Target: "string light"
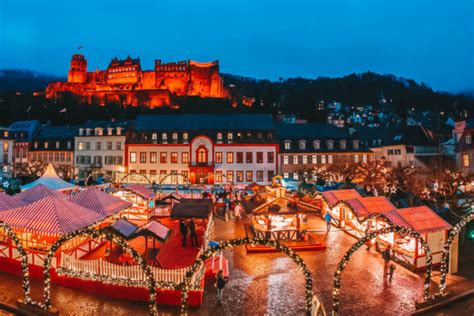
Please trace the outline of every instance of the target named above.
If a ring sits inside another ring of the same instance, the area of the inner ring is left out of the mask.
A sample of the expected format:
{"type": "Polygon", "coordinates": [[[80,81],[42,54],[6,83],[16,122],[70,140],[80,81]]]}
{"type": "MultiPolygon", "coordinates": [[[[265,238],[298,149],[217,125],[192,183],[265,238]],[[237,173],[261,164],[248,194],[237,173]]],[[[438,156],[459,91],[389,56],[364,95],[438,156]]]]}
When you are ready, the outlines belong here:
{"type": "Polygon", "coordinates": [[[339,263],[334,274],[333,297],[333,315],[337,314],[339,309],[340,301],[339,299],[340,295],[342,273],[345,267],[354,253],[368,241],[380,235],[391,233],[396,233],[405,236],[409,236],[416,239],[421,243],[426,255],[426,275],[424,283],[423,297],[426,301],[429,296],[429,287],[431,278],[432,266],[432,253],[430,248],[426,242],[419,233],[409,228],[395,226],[391,226],[377,231],[366,234],[365,236],[361,238],[348,250],[339,263]]]}
{"type": "Polygon", "coordinates": [[[198,271],[202,270],[201,268],[205,261],[210,258],[215,254],[223,250],[245,245],[260,245],[272,247],[285,254],[302,270],[306,281],[305,290],[305,307],[307,315],[311,315],[313,300],[313,279],[310,271],[300,256],[296,252],[276,241],[265,239],[244,237],[244,238],[222,241],[217,245],[211,246],[201,254],[187,271],[181,289],[181,315],[187,315],[188,305],[188,295],[189,291],[192,287],[192,280],[198,271]]]}

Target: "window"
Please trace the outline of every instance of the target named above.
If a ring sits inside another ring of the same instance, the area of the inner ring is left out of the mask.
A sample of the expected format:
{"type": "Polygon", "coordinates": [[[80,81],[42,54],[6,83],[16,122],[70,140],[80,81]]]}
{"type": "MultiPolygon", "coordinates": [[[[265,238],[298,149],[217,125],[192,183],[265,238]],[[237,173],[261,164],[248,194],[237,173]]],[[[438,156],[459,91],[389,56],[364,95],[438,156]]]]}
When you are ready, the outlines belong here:
{"type": "Polygon", "coordinates": [[[341,150],[345,150],[346,148],[346,140],[341,140],[340,143],[340,148],[341,150]]]}
{"type": "Polygon", "coordinates": [[[268,175],[267,173],[268,179],[268,181],[271,181],[273,179],[274,175],[274,171],[272,170],[268,170],[268,175]]]}
{"type": "MultiPolygon", "coordinates": [[[[61,153],[60,156],[61,163],[62,162],[66,161],[65,160],[65,153],[61,153]]],[[[99,158],[101,158],[100,155],[99,158]]]]}
{"type": "Polygon", "coordinates": [[[236,171],[236,182],[243,182],[244,180],[243,171],[236,171]]]}
{"type": "Polygon", "coordinates": [[[252,182],[253,180],[253,171],[251,170],[247,170],[246,173],[246,182],[252,182]]]}
{"type": "MultiPolygon", "coordinates": [[[[470,155],[468,154],[464,154],[463,153],[462,158],[463,167],[469,167],[470,165],[470,155]]],[[[466,139],[467,141],[467,136],[466,139]]]]}
{"type": "Polygon", "coordinates": [[[236,163],[240,163],[239,164],[243,163],[243,152],[237,152],[236,155],[236,163]]]}
{"type": "Polygon", "coordinates": [[[67,149],[71,149],[72,147],[72,143],[73,142],[69,141],[67,143],[67,149]]]}
{"type": "Polygon", "coordinates": [[[197,163],[207,163],[207,150],[203,147],[202,147],[197,150],[197,163]]]}
{"type": "Polygon", "coordinates": [[[90,150],[91,149],[91,145],[90,142],[85,142],[85,150],[90,150]]]}
{"type": "Polygon", "coordinates": [[[101,128],[96,128],[95,131],[95,135],[100,136],[104,135],[103,134],[103,129],[101,128]]]}
{"type": "Polygon", "coordinates": [[[363,157],[363,162],[366,163],[367,163],[367,155],[365,154],[361,157],[363,157]]]}
{"type": "Polygon", "coordinates": [[[217,132],[217,140],[222,140],[223,135],[221,135],[223,134],[219,132],[218,134],[217,132]]]}
{"type": "Polygon", "coordinates": [[[222,171],[218,170],[220,171],[216,171],[215,174],[215,182],[221,183],[222,181],[222,171]]]}
{"type": "Polygon", "coordinates": [[[60,147],[60,142],[58,141],[56,141],[55,145],[56,149],[59,149],[60,147]]]}
{"type": "Polygon", "coordinates": [[[316,155],[312,155],[311,159],[312,163],[311,161],[312,164],[317,164],[317,156],[316,155]]]}
{"type": "Polygon", "coordinates": [[[315,140],[314,139],[313,144],[314,149],[319,150],[320,148],[320,140],[315,140]]]}
{"type": "Polygon", "coordinates": [[[157,153],[155,152],[150,152],[150,163],[156,163],[157,161],[157,153]]]}
{"type": "Polygon", "coordinates": [[[173,133],[172,135],[172,139],[174,140],[178,140],[178,134],[177,133],[173,133]]]}
{"type": "Polygon", "coordinates": [[[267,163],[274,163],[274,152],[267,152],[267,163]]]}
{"type": "Polygon", "coordinates": [[[178,153],[176,152],[172,152],[171,155],[171,163],[175,163],[174,164],[178,163],[178,153]]]}
{"type": "Polygon", "coordinates": [[[286,171],[283,175],[284,178],[289,178],[289,173],[287,172],[286,171]]]}
{"type": "Polygon", "coordinates": [[[328,149],[331,149],[331,151],[334,147],[334,142],[335,141],[329,140],[328,139],[327,144],[328,149]]]}
{"type": "Polygon", "coordinates": [[[122,133],[122,128],[118,127],[116,130],[116,134],[120,136],[122,134],[121,131],[122,133]]]}
{"type": "Polygon", "coordinates": [[[47,149],[49,145],[49,143],[48,142],[44,142],[44,148],[47,149]]]}
{"type": "Polygon", "coordinates": [[[107,150],[113,150],[113,143],[110,141],[108,141],[107,144],[107,150]]]}
{"type": "Polygon", "coordinates": [[[150,176],[156,176],[157,175],[157,171],[155,170],[150,170],[149,172],[150,176]]]}
{"type": "Polygon", "coordinates": [[[263,179],[263,172],[262,170],[258,170],[257,172],[256,170],[256,180],[257,182],[261,182],[265,181],[263,179]]]}
{"type": "Polygon", "coordinates": [[[229,140],[233,140],[233,134],[232,133],[228,133],[227,135],[227,139],[229,140]]]}
{"type": "Polygon", "coordinates": [[[354,140],[353,143],[353,148],[354,150],[358,150],[359,148],[359,140],[354,140]]]}
{"type": "Polygon", "coordinates": [[[152,133],[152,140],[157,140],[157,133],[152,133]]]}
{"type": "Polygon", "coordinates": [[[117,141],[116,144],[116,150],[121,150],[122,148],[122,143],[119,141],[117,141]]]}
{"type": "Polygon", "coordinates": [[[354,163],[359,163],[359,155],[354,155],[354,163]]]}
{"type": "MultiPolygon", "coordinates": [[[[38,142],[35,142],[34,144],[34,148],[37,149],[38,147],[38,142]]],[[[81,150],[82,150],[82,149],[81,148],[81,150]]]]}
{"type": "Polygon", "coordinates": [[[187,152],[182,152],[182,163],[189,163],[189,153],[187,152]]]}
{"type": "Polygon", "coordinates": [[[301,150],[305,150],[306,148],[306,141],[304,140],[300,140],[299,143],[299,149],[301,150]]]}
{"type": "Polygon", "coordinates": [[[296,172],[293,173],[293,178],[294,180],[298,180],[298,173],[296,172]]]}
{"type": "Polygon", "coordinates": [[[394,153],[393,149],[388,149],[387,154],[388,156],[392,156],[394,154],[393,151],[394,153]]]}
{"type": "Polygon", "coordinates": [[[103,164],[102,163],[102,157],[100,156],[94,156],[94,164],[99,165],[103,164]]]}
{"type": "Polygon", "coordinates": [[[99,142],[96,142],[96,150],[101,150],[101,142],[97,141],[99,142]]]}
{"type": "Polygon", "coordinates": [[[227,159],[226,159],[228,164],[230,164],[234,162],[234,159],[233,152],[227,152],[227,159]]]}
{"type": "Polygon", "coordinates": [[[111,156],[105,156],[105,162],[104,160],[105,165],[112,165],[113,163],[113,157],[111,156]]]}
{"type": "Polygon", "coordinates": [[[257,152],[256,155],[256,162],[259,163],[263,163],[263,152],[257,152]]]}
{"type": "Polygon", "coordinates": [[[71,162],[71,159],[72,155],[71,154],[67,154],[66,158],[66,162],[71,162]]]}
{"type": "MultiPolygon", "coordinates": [[[[115,160],[115,165],[122,165],[122,160],[123,162],[122,156],[116,156],[114,160],[115,160]]],[[[112,156],[111,158],[113,158],[112,156]]]]}
{"type": "Polygon", "coordinates": [[[299,162],[298,156],[294,155],[296,156],[293,156],[293,164],[297,165],[299,162]]]}
{"type": "MultiPolygon", "coordinates": [[[[78,150],[80,151],[84,150],[84,143],[82,142],[78,142],[78,150]]],[[[38,148],[36,147],[37,143],[35,143],[35,148],[38,148]]]]}
{"type": "Polygon", "coordinates": [[[331,164],[333,163],[333,156],[332,155],[328,155],[328,163],[331,164]]]}
{"type": "Polygon", "coordinates": [[[216,152],[215,155],[215,162],[218,163],[222,163],[222,152],[216,152]]]}
{"type": "Polygon", "coordinates": [[[146,175],[146,170],[141,169],[139,172],[141,175],[146,175]]]}
{"type": "Polygon", "coordinates": [[[167,140],[167,133],[162,133],[162,140],[165,141],[167,140]]]}
{"type": "Polygon", "coordinates": [[[227,180],[228,183],[232,183],[233,181],[233,171],[227,171],[227,172],[226,176],[227,180]]]}
{"type": "Polygon", "coordinates": [[[188,133],[183,133],[182,137],[183,135],[183,140],[186,141],[188,140],[188,133]]]}
{"type": "Polygon", "coordinates": [[[140,163],[146,163],[146,152],[140,152],[140,163]]]}
{"type": "Polygon", "coordinates": [[[167,153],[165,152],[160,152],[160,163],[167,163],[167,153]]]}
{"type": "MultiPolygon", "coordinates": [[[[49,161],[53,161],[53,153],[49,153],[49,161]]],[[[47,160],[46,155],[46,153],[44,153],[44,160],[47,160]]]]}
{"type": "Polygon", "coordinates": [[[188,179],[189,175],[188,176],[188,171],[186,170],[182,170],[181,173],[182,176],[186,178],[184,179],[188,179]]]}
{"type": "Polygon", "coordinates": [[[306,158],[309,158],[305,155],[303,156],[302,157],[302,164],[307,164],[308,163],[308,159],[306,158]]]}
{"type": "Polygon", "coordinates": [[[321,164],[326,164],[326,155],[322,155],[321,158],[321,164]]]}
{"type": "Polygon", "coordinates": [[[130,162],[132,163],[136,163],[137,155],[136,157],[136,152],[131,152],[130,155],[130,162]]]}
{"type": "Polygon", "coordinates": [[[253,153],[251,152],[246,152],[246,163],[253,163],[253,153]]]}
{"type": "Polygon", "coordinates": [[[283,156],[283,164],[289,164],[289,161],[288,156],[283,156]]]}
{"type": "Polygon", "coordinates": [[[285,141],[284,144],[284,148],[285,150],[289,150],[291,147],[291,142],[289,141],[285,141]]]}

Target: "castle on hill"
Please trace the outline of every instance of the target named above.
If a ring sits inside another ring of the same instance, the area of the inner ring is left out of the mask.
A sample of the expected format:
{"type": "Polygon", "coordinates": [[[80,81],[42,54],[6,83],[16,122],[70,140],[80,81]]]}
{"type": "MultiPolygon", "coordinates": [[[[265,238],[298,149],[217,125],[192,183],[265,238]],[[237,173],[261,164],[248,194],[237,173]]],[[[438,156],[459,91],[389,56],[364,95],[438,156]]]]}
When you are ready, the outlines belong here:
{"type": "Polygon", "coordinates": [[[164,63],[160,60],[155,60],[155,66],[153,70],[142,70],[140,60],[129,57],[123,60],[113,58],[106,70],[87,71],[87,61],[83,54],[73,54],[68,75],[67,82],[53,82],[48,85],[45,91],[45,97],[53,99],[61,99],[66,92],[80,97],[82,102],[99,104],[104,105],[109,102],[114,102],[126,106],[136,106],[141,105],[153,108],[171,104],[173,96],[196,96],[206,98],[228,98],[228,92],[224,87],[219,71],[219,64],[217,60],[212,62],[202,63],[190,60],[168,63],[164,63]]]}

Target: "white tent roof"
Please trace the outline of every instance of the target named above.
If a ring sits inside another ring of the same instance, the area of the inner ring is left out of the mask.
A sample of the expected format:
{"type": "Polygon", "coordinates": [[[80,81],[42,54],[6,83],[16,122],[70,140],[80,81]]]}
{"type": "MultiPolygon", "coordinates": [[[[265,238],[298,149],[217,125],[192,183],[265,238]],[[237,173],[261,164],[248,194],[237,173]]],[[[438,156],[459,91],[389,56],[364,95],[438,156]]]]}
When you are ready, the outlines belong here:
{"type": "Polygon", "coordinates": [[[36,186],[40,184],[44,185],[53,190],[57,190],[61,191],[66,190],[70,190],[76,188],[76,186],[59,178],[52,165],[48,164],[44,173],[40,178],[32,182],[21,187],[22,191],[29,189],[36,186]]]}

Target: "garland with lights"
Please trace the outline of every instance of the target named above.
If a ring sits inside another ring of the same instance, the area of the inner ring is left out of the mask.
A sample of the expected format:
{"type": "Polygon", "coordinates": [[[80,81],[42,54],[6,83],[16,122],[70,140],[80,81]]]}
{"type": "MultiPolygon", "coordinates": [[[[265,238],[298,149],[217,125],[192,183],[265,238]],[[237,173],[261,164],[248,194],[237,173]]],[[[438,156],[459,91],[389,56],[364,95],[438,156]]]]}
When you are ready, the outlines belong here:
{"type": "Polygon", "coordinates": [[[474,212],[470,212],[461,218],[461,219],[449,232],[448,237],[444,245],[441,259],[441,263],[440,270],[441,274],[439,288],[438,292],[435,296],[437,297],[446,295],[446,280],[448,269],[448,259],[452,243],[454,239],[459,233],[461,229],[474,219],[474,212]]]}
{"type": "Polygon", "coordinates": [[[342,272],[353,254],[368,241],[380,235],[391,233],[396,233],[405,236],[409,236],[417,239],[421,243],[426,255],[426,276],[425,278],[423,295],[425,300],[429,297],[429,287],[431,278],[432,266],[432,253],[430,248],[426,242],[419,233],[409,228],[400,227],[396,226],[392,226],[367,234],[356,242],[346,253],[339,263],[334,275],[333,296],[333,315],[337,314],[339,308],[340,302],[339,298],[341,285],[342,272]]]}
{"type": "Polygon", "coordinates": [[[275,248],[289,257],[302,271],[306,280],[305,292],[306,300],[306,304],[305,304],[307,315],[311,314],[313,299],[313,279],[310,271],[304,262],[302,258],[291,249],[277,241],[274,241],[266,239],[245,237],[243,238],[228,240],[219,242],[219,245],[211,246],[207,249],[197,258],[193,264],[187,271],[182,285],[181,294],[182,292],[181,311],[181,315],[187,315],[188,305],[188,295],[189,291],[192,286],[192,280],[196,273],[201,270],[201,268],[205,261],[210,258],[215,254],[225,249],[233,248],[237,246],[248,245],[261,245],[275,248]]]}
{"type": "MultiPolygon", "coordinates": [[[[157,316],[158,312],[156,302],[156,283],[155,278],[150,268],[137,251],[130,246],[122,236],[117,233],[110,231],[97,230],[89,227],[87,227],[65,235],[60,238],[52,245],[45,258],[43,267],[44,279],[44,303],[35,304],[44,309],[48,309],[51,307],[50,278],[50,267],[53,256],[63,243],[73,238],[81,236],[86,236],[92,238],[101,238],[112,242],[121,247],[130,254],[142,269],[146,277],[149,293],[149,303],[150,313],[157,316]]],[[[134,286],[134,282],[130,280],[124,280],[124,285],[130,286],[134,286]]],[[[76,277],[86,277],[86,273],[78,272],[76,277]]],[[[112,278],[105,276],[99,279],[110,278],[109,282],[112,282],[112,278]]]]}

